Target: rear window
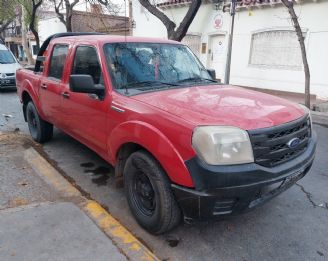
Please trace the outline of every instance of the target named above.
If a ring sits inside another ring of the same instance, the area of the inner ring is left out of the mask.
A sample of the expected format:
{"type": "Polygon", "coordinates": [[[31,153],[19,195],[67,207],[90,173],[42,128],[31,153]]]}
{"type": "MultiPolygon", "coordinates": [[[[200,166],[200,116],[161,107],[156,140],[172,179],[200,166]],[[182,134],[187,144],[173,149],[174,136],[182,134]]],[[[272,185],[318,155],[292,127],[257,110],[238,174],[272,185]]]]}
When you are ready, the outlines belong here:
{"type": "Polygon", "coordinates": [[[62,77],[64,67],[68,51],[68,46],[66,45],[55,45],[53,51],[51,59],[50,64],[49,70],[48,77],[56,78],[57,79],[61,79],[62,77]]]}

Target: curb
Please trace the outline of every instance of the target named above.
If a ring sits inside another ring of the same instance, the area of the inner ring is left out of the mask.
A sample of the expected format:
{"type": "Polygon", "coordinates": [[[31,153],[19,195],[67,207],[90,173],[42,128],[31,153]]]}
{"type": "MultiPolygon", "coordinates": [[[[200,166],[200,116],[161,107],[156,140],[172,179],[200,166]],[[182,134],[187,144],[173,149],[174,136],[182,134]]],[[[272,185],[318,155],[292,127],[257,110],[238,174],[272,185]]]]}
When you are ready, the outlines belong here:
{"type": "Polygon", "coordinates": [[[62,196],[67,197],[82,197],[81,193],[74,187],[45,159],[33,148],[30,148],[24,151],[24,158],[30,165],[35,172],[50,186],[54,187],[62,196]]]}
{"type": "Polygon", "coordinates": [[[79,191],[62,176],[56,169],[33,148],[30,148],[24,151],[24,158],[38,175],[42,179],[50,186],[59,192],[63,197],[70,198],[74,197],[82,199],[82,202],[77,204],[82,210],[113,242],[129,260],[137,261],[144,260],[160,260],[143,244],[117,220],[94,200],[89,200],[82,196],[81,192],[79,191]]]}

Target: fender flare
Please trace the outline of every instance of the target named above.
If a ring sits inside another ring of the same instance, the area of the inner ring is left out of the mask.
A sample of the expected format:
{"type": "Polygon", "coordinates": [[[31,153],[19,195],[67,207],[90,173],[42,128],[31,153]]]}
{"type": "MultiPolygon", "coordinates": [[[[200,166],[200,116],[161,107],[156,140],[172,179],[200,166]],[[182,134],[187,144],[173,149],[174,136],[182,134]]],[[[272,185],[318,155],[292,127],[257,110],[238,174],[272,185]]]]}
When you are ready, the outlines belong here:
{"type": "Polygon", "coordinates": [[[41,108],[39,96],[36,90],[37,89],[33,87],[33,85],[30,80],[26,79],[25,79],[22,84],[22,89],[21,96],[20,98],[23,103],[23,96],[24,92],[27,92],[30,97],[31,97],[32,101],[36,107],[37,110],[40,116],[44,119],[45,117],[43,112],[41,108]]]}
{"type": "Polygon", "coordinates": [[[172,182],[181,185],[188,187],[194,187],[191,177],[183,159],[170,141],[162,132],[152,125],[141,121],[130,121],[118,125],[111,133],[108,139],[108,144],[110,159],[113,164],[116,165],[118,160],[118,154],[120,149],[124,144],[133,143],[145,148],[148,152],[152,154],[154,158],[158,160],[172,182]]]}

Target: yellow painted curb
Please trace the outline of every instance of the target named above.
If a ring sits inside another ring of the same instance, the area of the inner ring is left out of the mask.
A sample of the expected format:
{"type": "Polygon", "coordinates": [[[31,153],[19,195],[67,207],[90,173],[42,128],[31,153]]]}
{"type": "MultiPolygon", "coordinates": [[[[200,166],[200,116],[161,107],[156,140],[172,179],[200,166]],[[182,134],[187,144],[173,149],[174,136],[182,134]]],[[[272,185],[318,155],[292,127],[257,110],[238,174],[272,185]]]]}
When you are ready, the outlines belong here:
{"type": "Polygon", "coordinates": [[[82,194],[73,186],[48,162],[33,148],[30,148],[24,151],[24,158],[31,166],[36,173],[49,185],[53,187],[61,194],[66,197],[78,197],[82,194]]]}
{"type": "Polygon", "coordinates": [[[79,191],[62,176],[56,169],[33,148],[30,148],[24,151],[24,158],[38,175],[50,186],[56,189],[63,197],[79,197],[83,200],[80,206],[85,213],[90,217],[105,234],[110,237],[120,250],[127,256],[129,260],[137,261],[144,260],[160,260],[144,245],[135,237],[130,232],[95,201],[84,198],[79,191]]]}
{"type": "Polygon", "coordinates": [[[84,202],[82,207],[89,217],[110,237],[125,254],[132,260],[159,260],[153,253],[136,238],[122,225],[103,208],[96,202],[92,200],[87,200],[89,201],[84,202]]]}

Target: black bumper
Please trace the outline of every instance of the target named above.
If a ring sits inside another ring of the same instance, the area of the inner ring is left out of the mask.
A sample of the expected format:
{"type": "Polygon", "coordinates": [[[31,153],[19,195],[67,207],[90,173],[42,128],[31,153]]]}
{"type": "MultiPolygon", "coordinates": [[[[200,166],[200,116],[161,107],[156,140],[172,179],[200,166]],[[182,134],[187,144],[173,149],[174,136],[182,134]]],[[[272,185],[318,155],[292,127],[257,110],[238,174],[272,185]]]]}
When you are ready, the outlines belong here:
{"type": "Polygon", "coordinates": [[[238,214],[252,209],[271,199],[292,186],[295,182],[304,177],[311,167],[314,159],[316,144],[315,133],[310,140],[306,151],[296,158],[290,161],[275,167],[270,168],[264,167],[254,163],[230,166],[214,166],[208,165],[196,157],[186,162],[186,165],[194,182],[195,189],[190,189],[176,185],[172,185],[175,196],[184,214],[185,218],[202,220],[207,219],[214,219],[224,216],[238,214]]]}

